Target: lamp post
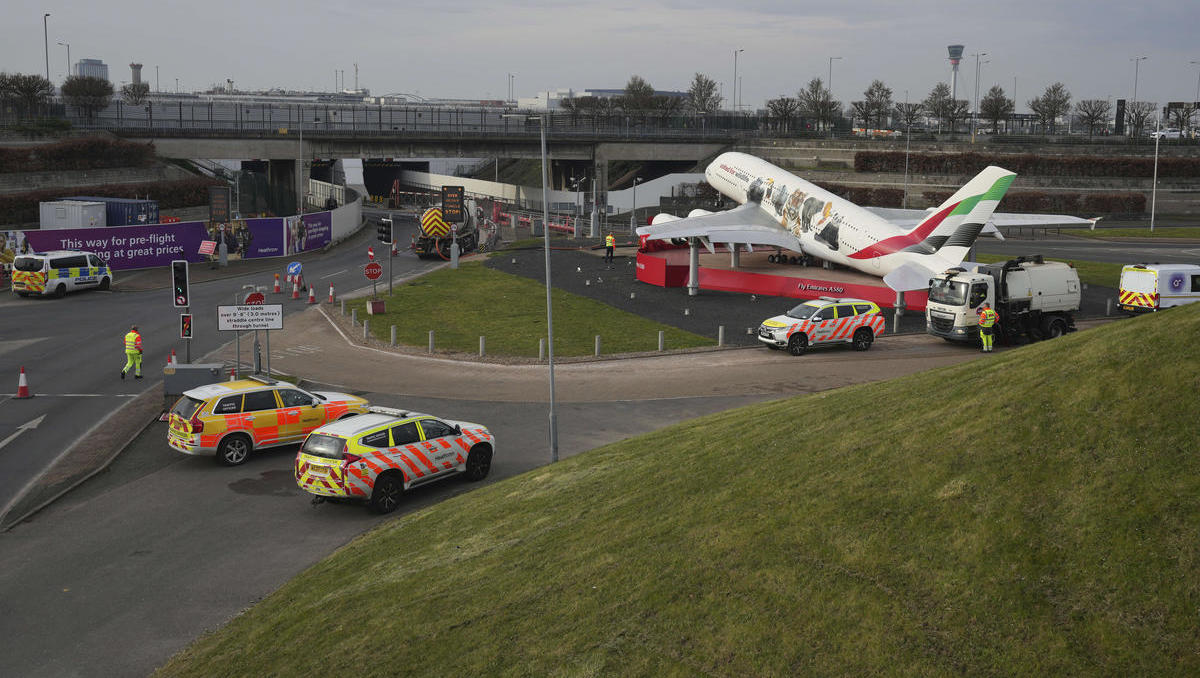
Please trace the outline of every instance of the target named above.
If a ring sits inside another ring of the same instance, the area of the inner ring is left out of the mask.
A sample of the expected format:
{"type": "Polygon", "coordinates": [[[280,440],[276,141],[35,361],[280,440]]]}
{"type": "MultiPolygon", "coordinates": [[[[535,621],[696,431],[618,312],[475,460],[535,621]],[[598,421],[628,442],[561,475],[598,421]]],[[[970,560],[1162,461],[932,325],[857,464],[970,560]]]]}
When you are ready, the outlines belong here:
{"type": "Polygon", "coordinates": [[[636,187],[643,179],[640,177],[634,177],[631,210],[630,231],[631,235],[635,233],[636,225],[636,187]]]}
{"type": "Polygon", "coordinates": [[[738,95],[737,83],[738,79],[738,54],[744,51],[744,49],[735,49],[733,52],[734,67],[733,80],[733,92],[732,96],[733,108],[735,111],[739,110],[740,103],[738,95]]]}
{"type": "Polygon", "coordinates": [[[68,43],[58,42],[57,44],[60,46],[65,46],[67,50],[67,77],[69,78],[71,75],[71,71],[70,44],[68,43]]]}
{"type": "MultiPolygon", "coordinates": [[[[831,56],[829,59],[827,82],[827,88],[829,92],[831,102],[833,101],[832,82],[832,61],[842,59],[842,56],[831,56]]],[[[833,121],[831,118],[830,123],[830,137],[833,138],[833,121]]]]}
{"type": "MultiPolygon", "coordinates": [[[[1200,70],[1198,70],[1196,93],[1194,101],[1200,103],[1200,70]]],[[[1200,61],[1192,60],[1194,61],[1190,61],[1190,65],[1200,65],[1200,61]]]]}
{"type": "Polygon", "coordinates": [[[1139,72],[1140,61],[1149,58],[1146,56],[1140,56],[1129,59],[1135,63],[1135,74],[1133,92],[1131,103],[1137,102],[1138,71],[1139,72]]]}
{"type": "Polygon", "coordinates": [[[44,37],[45,59],[45,67],[46,79],[48,82],[50,78],[49,73],[48,46],[48,25],[47,23],[48,17],[52,14],[48,13],[44,13],[43,21],[44,27],[44,37]]]}
{"type": "Polygon", "coordinates": [[[972,118],[971,131],[971,140],[973,144],[975,140],[976,125],[979,114],[979,88],[980,66],[980,57],[988,55],[986,52],[972,54],[974,55],[976,63],[975,76],[975,83],[974,110],[972,118]]]}

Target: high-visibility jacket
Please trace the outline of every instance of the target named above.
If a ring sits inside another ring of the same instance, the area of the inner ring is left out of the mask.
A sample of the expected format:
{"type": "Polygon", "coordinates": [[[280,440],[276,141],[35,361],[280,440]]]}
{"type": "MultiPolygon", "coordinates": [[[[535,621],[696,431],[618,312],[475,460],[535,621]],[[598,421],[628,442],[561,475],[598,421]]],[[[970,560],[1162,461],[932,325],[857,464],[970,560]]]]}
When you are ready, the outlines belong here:
{"type": "Polygon", "coordinates": [[[134,331],[131,331],[124,336],[124,344],[126,352],[142,351],[142,340],[140,334],[134,331]]]}
{"type": "Polygon", "coordinates": [[[615,247],[615,237],[611,235],[607,235],[605,238],[605,247],[615,247]]]}
{"type": "Polygon", "coordinates": [[[979,326],[985,328],[991,328],[998,320],[998,314],[993,309],[987,308],[989,309],[983,309],[979,314],[979,326]]]}

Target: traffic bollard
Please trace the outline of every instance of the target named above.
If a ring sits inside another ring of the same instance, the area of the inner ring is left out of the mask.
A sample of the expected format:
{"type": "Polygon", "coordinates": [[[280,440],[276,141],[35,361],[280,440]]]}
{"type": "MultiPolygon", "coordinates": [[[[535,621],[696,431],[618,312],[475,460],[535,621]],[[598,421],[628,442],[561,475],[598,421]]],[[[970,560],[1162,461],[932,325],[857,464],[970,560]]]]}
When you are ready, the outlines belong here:
{"type": "Polygon", "coordinates": [[[538,358],[539,362],[545,360],[545,338],[539,339],[538,358]]]}
{"type": "Polygon", "coordinates": [[[356,326],[357,324],[356,309],[352,309],[351,312],[352,327],[356,326]]]}
{"type": "Polygon", "coordinates": [[[340,311],[342,316],[346,315],[345,314],[345,300],[343,299],[340,304],[340,311]]]}
{"type": "Polygon", "coordinates": [[[663,351],[665,346],[665,331],[661,330],[658,333],[658,351],[663,351]]]}
{"type": "Polygon", "coordinates": [[[481,335],[479,338],[479,356],[484,358],[485,354],[485,337],[481,335]]]}
{"type": "Polygon", "coordinates": [[[1106,309],[1105,316],[1108,317],[1112,315],[1113,299],[1110,297],[1106,299],[1106,309]]]}
{"type": "Polygon", "coordinates": [[[434,330],[429,330],[428,335],[428,353],[434,353],[434,330]]]}
{"type": "Polygon", "coordinates": [[[718,347],[723,347],[725,344],[725,326],[721,325],[718,328],[718,347]]]}
{"type": "Polygon", "coordinates": [[[391,347],[396,347],[396,326],[391,324],[390,331],[390,343],[391,347]]]}
{"type": "Polygon", "coordinates": [[[594,348],[594,355],[598,357],[601,353],[601,335],[595,335],[594,348]]]}
{"type": "Polygon", "coordinates": [[[364,318],[363,327],[363,336],[364,342],[368,337],[368,329],[369,319],[364,318]]]}

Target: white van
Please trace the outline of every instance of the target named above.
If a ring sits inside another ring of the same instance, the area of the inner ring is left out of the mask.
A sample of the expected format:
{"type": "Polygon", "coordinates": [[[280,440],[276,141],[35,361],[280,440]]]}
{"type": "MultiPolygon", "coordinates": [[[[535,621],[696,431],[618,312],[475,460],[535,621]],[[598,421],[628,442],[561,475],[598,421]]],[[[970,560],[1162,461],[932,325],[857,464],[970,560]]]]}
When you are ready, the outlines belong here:
{"type": "Polygon", "coordinates": [[[1136,264],[1123,266],[1119,286],[1119,303],[1122,310],[1133,313],[1150,312],[1200,301],[1200,265],[1188,264],[1136,264]]]}
{"type": "Polygon", "coordinates": [[[110,267],[96,253],[80,251],[53,251],[22,254],[15,257],[12,266],[11,288],[14,293],[20,296],[39,295],[50,295],[61,297],[70,291],[89,288],[108,290],[112,283],[112,273],[110,267]]]}

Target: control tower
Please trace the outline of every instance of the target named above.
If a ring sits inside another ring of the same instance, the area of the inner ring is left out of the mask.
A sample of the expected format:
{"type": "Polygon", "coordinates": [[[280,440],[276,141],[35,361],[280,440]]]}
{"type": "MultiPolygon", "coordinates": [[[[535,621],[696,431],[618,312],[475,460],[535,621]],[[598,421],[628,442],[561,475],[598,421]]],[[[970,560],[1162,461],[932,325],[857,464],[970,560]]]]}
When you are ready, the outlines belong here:
{"type": "Polygon", "coordinates": [[[130,66],[132,73],[132,83],[136,85],[141,83],[141,72],[143,65],[139,63],[132,63],[128,66],[130,66]]]}
{"type": "Polygon", "coordinates": [[[948,50],[952,73],[951,76],[951,100],[957,100],[956,92],[958,69],[964,49],[964,45],[949,45],[948,50]]]}

